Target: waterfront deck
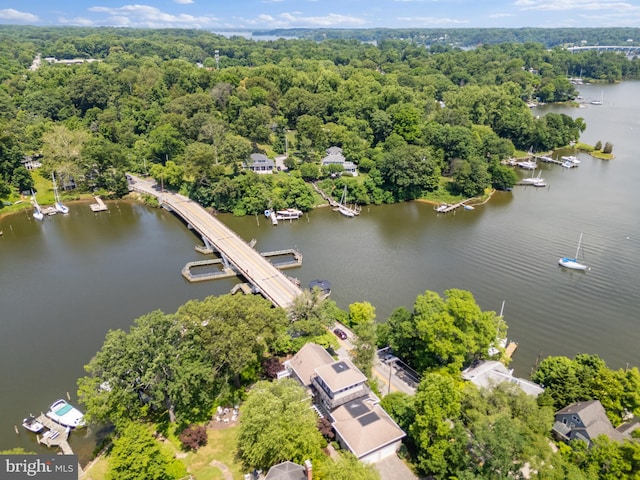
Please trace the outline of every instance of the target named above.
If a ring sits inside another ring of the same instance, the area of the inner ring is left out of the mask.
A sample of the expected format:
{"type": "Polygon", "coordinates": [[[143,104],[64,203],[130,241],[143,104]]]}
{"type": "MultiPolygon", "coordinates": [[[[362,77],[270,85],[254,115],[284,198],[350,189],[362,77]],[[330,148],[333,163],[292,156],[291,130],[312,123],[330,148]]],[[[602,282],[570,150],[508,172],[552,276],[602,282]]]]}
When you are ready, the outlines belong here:
{"type": "Polygon", "coordinates": [[[90,209],[94,212],[106,211],[108,208],[101,198],[99,196],[95,196],[96,203],[90,204],[90,209]]]}
{"type": "Polygon", "coordinates": [[[65,455],[71,455],[73,452],[68,442],[68,439],[70,430],[64,427],[50,419],[45,414],[41,414],[37,417],[37,421],[44,425],[47,430],[45,433],[36,437],[39,443],[49,447],[59,447],[65,455]]]}
{"type": "Polygon", "coordinates": [[[129,174],[129,186],[131,190],[157,197],[163,206],[168,206],[175,214],[179,216],[223,257],[236,273],[242,276],[260,293],[268,299],[276,306],[288,308],[302,292],[299,286],[295,285],[291,280],[240,237],[195,202],[184,196],[162,190],[155,182],[142,179],[129,174]]]}

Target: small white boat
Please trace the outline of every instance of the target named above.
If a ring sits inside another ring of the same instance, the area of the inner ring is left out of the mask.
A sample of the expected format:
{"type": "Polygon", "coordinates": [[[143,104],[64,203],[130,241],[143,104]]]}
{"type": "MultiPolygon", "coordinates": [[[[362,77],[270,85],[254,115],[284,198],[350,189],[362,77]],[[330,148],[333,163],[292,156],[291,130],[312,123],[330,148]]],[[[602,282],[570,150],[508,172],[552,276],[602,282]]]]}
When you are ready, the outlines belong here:
{"type": "Polygon", "coordinates": [[[355,213],[349,208],[345,206],[339,206],[338,208],[338,212],[347,217],[351,218],[355,217],[355,213]]]}
{"type": "Polygon", "coordinates": [[[73,428],[84,426],[84,415],[77,409],[63,399],[58,399],[50,406],[49,410],[46,414],[47,417],[61,425],[73,428]]]}
{"type": "Polygon", "coordinates": [[[584,271],[589,270],[588,266],[582,263],[578,262],[578,256],[580,251],[582,238],[582,234],[581,232],[575,257],[571,258],[572,257],[564,257],[560,258],[558,262],[560,266],[570,269],[584,271]]]}
{"type": "Polygon", "coordinates": [[[546,186],[545,179],[539,176],[541,174],[538,174],[538,176],[534,176],[535,172],[532,172],[532,176],[530,177],[524,178],[521,180],[522,184],[529,185],[538,186],[538,187],[542,186],[546,186]]]}
{"type": "Polygon", "coordinates": [[[43,424],[38,421],[33,415],[29,415],[28,417],[24,418],[22,424],[24,428],[34,433],[39,433],[45,428],[43,424]]]}
{"type": "Polygon", "coordinates": [[[566,162],[570,162],[574,164],[580,164],[581,162],[576,156],[570,155],[572,156],[562,156],[561,159],[566,162]]]}
{"type": "Polygon", "coordinates": [[[520,162],[516,162],[516,165],[521,168],[528,170],[535,170],[537,167],[537,163],[534,161],[518,161],[520,162]]]}
{"type": "Polygon", "coordinates": [[[473,206],[469,205],[464,204],[466,205],[463,206],[464,210],[466,210],[471,211],[475,209],[473,206]]]}
{"type": "Polygon", "coordinates": [[[291,220],[300,218],[303,214],[303,212],[297,209],[292,208],[288,208],[283,210],[279,210],[275,211],[277,220],[291,220]]]}

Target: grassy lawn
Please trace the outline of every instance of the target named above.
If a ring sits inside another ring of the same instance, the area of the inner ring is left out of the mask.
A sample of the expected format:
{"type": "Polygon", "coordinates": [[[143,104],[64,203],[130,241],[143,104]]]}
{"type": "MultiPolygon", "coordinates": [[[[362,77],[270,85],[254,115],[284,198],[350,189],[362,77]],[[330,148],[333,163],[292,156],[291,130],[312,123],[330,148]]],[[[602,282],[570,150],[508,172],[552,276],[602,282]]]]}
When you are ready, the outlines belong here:
{"type": "MultiPolygon", "coordinates": [[[[240,461],[235,456],[238,425],[218,430],[208,429],[208,444],[197,451],[186,453],[179,450],[172,441],[163,444],[186,465],[188,472],[198,480],[224,480],[223,472],[211,463],[215,461],[223,463],[232,474],[234,479],[242,480],[245,473],[240,461]]],[[[92,463],[81,478],[85,480],[104,480],[108,467],[108,457],[102,456],[92,463]]]]}
{"type": "Polygon", "coordinates": [[[220,469],[211,465],[212,461],[216,460],[225,464],[233,475],[234,479],[242,480],[244,472],[241,463],[235,456],[238,430],[238,425],[219,430],[207,429],[208,439],[208,444],[194,453],[189,453],[181,460],[187,467],[188,472],[199,480],[224,480],[224,477],[220,469]]]}

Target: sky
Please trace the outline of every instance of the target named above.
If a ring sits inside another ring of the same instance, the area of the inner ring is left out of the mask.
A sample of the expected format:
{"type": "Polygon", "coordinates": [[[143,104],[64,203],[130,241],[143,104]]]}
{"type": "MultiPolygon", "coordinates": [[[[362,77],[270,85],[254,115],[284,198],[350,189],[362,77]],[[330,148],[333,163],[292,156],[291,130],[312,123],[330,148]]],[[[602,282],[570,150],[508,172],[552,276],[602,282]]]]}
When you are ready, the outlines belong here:
{"type": "Polygon", "coordinates": [[[207,30],[252,30],[301,27],[310,28],[467,28],[476,27],[499,28],[540,27],[640,27],[640,0],[141,0],[137,3],[124,0],[0,0],[0,24],[38,25],[43,26],[111,26],[137,28],[195,28],[207,30]]]}

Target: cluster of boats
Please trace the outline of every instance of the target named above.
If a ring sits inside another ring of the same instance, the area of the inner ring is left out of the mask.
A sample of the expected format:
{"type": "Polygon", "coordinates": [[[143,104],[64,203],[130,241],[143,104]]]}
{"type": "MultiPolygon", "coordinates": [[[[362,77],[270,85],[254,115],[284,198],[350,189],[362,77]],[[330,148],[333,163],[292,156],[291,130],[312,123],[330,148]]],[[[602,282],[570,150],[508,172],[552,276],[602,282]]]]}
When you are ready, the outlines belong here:
{"type": "Polygon", "coordinates": [[[35,194],[33,190],[31,190],[31,201],[33,205],[34,209],[33,216],[36,220],[43,221],[45,214],[49,215],[53,215],[57,213],[65,214],[69,214],[69,208],[63,204],[59,196],[56,182],[54,173],[52,173],[52,177],[55,201],[54,206],[46,209],[42,209],[38,203],[35,194]]]}
{"type": "MultiPolygon", "coordinates": [[[[63,399],[59,399],[52,403],[45,415],[49,419],[64,427],[71,428],[77,428],[85,426],[84,416],[83,413],[63,399]]],[[[40,420],[32,415],[27,416],[29,417],[24,418],[22,424],[24,428],[34,433],[40,433],[45,429],[44,420],[40,420]]]]}

